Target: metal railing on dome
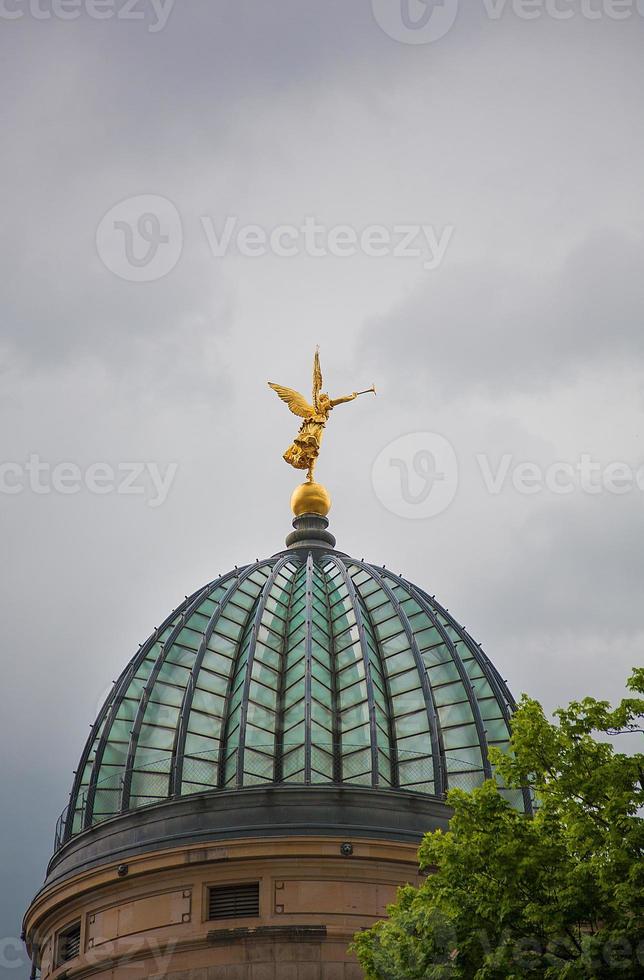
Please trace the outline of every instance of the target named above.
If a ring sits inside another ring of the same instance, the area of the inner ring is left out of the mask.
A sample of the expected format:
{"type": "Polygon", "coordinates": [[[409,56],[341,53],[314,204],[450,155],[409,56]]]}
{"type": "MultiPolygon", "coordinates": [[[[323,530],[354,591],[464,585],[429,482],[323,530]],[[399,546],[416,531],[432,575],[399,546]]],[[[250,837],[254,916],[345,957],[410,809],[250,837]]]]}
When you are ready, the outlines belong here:
{"type": "MultiPolygon", "coordinates": [[[[86,824],[85,813],[87,794],[80,794],[72,823],[68,820],[69,806],[65,807],[55,826],[54,854],[70,839],[111,817],[146,806],[167,801],[170,797],[169,786],[173,761],[170,756],[147,764],[144,770],[135,771],[133,777],[144,777],[146,793],[138,795],[132,787],[130,803],[125,812],[119,808],[125,782],[122,771],[98,782],[95,789],[92,819],[86,824]],[[97,810],[96,802],[107,797],[115,804],[107,810],[97,810]]],[[[372,787],[372,772],[370,760],[365,766],[365,746],[350,746],[342,745],[341,780],[335,780],[329,775],[313,771],[310,783],[305,783],[302,771],[285,774],[281,780],[274,779],[275,762],[272,746],[253,746],[254,771],[244,773],[243,786],[274,785],[297,786],[334,784],[372,787]],[[265,754],[265,766],[257,764],[257,758],[265,754]]],[[[399,752],[396,760],[399,773],[404,772],[404,777],[393,784],[381,775],[378,788],[385,790],[403,791],[437,798],[434,792],[434,770],[432,757],[421,753],[399,752]]],[[[218,753],[209,752],[183,758],[181,791],[175,797],[182,797],[207,792],[219,792],[238,788],[234,780],[228,785],[213,785],[213,772],[217,772],[220,761],[218,753]]],[[[449,788],[470,792],[485,781],[483,770],[473,768],[472,763],[448,754],[442,760],[449,788]]],[[[525,808],[521,791],[500,787],[500,791],[517,810],[525,808]]],[[[285,745],[284,760],[298,752],[304,752],[303,747],[285,745]]]]}

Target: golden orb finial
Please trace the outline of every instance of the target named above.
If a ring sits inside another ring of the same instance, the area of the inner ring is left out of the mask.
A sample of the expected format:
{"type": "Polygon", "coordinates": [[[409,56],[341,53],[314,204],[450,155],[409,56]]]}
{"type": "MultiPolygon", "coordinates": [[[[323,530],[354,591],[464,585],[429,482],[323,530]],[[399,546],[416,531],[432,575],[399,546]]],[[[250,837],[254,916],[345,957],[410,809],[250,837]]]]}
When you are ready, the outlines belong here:
{"type": "Polygon", "coordinates": [[[331,507],[331,496],[324,486],[315,482],[306,482],[295,489],[291,498],[291,508],[296,518],[308,514],[314,514],[323,517],[327,516],[331,507]]]}

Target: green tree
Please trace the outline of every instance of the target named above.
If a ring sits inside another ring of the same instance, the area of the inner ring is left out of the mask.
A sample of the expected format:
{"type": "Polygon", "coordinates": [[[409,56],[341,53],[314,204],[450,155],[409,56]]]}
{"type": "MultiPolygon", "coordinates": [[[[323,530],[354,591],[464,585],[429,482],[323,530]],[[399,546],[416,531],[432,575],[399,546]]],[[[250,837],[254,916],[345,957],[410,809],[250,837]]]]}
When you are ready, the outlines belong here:
{"type": "Polygon", "coordinates": [[[643,978],[644,969],[644,755],[619,752],[613,743],[621,736],[641,736],[644,726],[644,669],[636,669],[627,686],[633,694],[613,710],[607,702],[587,698],[555,713],[556,723],[549,723],[539,702],[524,696],[514,717],[510,753],[493,750],[490,757],[505,787],[529,787],[537,806],[532,817],[512,807],[492,779],[470,794],[454,789],[447,798],[454,811],[448,831],[429,833],[419,849],[419,863],[429,877],[419,888],[402,887],[387,919],[355,937],[355,950],[369,980],[495,980],[499,978],[643,978]]]}

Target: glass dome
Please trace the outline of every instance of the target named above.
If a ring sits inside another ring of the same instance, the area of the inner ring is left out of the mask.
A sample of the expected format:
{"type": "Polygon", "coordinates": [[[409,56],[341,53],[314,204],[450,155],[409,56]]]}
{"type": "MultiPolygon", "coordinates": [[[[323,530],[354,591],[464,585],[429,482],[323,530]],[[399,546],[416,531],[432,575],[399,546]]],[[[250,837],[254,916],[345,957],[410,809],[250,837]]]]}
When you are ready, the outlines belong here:
{"type": "MultiPolygon", "coordinates": [[[[93,727],[76,775],[69,806],[59,822],[56,845],[112,816],[182,796],[268,784],[351,784],[443,798],[449,787],[473,788],[492,775],[487,747],[507,745],[513,700],[502,678],[474,640],[433,597],[392,572],[327,548],[307,547],[300,541],[295,548],[228,573],[187,598],[148,639],[116,682],[93,727]]],[[[530,806],[519,794],[515,804],[530,806]]]]}

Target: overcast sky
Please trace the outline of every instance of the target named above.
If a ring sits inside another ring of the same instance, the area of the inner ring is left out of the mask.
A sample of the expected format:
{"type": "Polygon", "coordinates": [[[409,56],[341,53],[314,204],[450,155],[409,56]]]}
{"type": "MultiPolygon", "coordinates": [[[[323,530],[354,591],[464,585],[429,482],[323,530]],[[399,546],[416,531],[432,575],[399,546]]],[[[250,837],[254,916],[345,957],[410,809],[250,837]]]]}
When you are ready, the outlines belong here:
{"type": "Polygon", "coordinates": [[[290,525],[289,496],[299,477],[280,459],[298,424],[265,384],[268,379],[309,392],[312,353],[319,342],[327,386],[334,397],[376,383],[379,395],[336,409],[317,472],[333,494],[332,526],[341,549],[390,567],[437,595],[484,646],[517,695],[526,690],[551,708],[579,695],[619,698],[631,666],[642,662],[642,582],[644,354],[644,118],[642,114],[644,7],[599,0],[549,0],[543,9],[495,0],[424,4],[416,0],[314,0],[139,2],[128,16],[123,0],[96,9],[90,0],[53,5],[47,0],[0,2],[2,177],[1,451],[3,730],[2,876],[0,976],[28,975],[14,945],[23,911],[43,878],[55,830],[87,732],[109,685],[149,633],[187,593],[232,567],[279,550],[290,525]]]}

